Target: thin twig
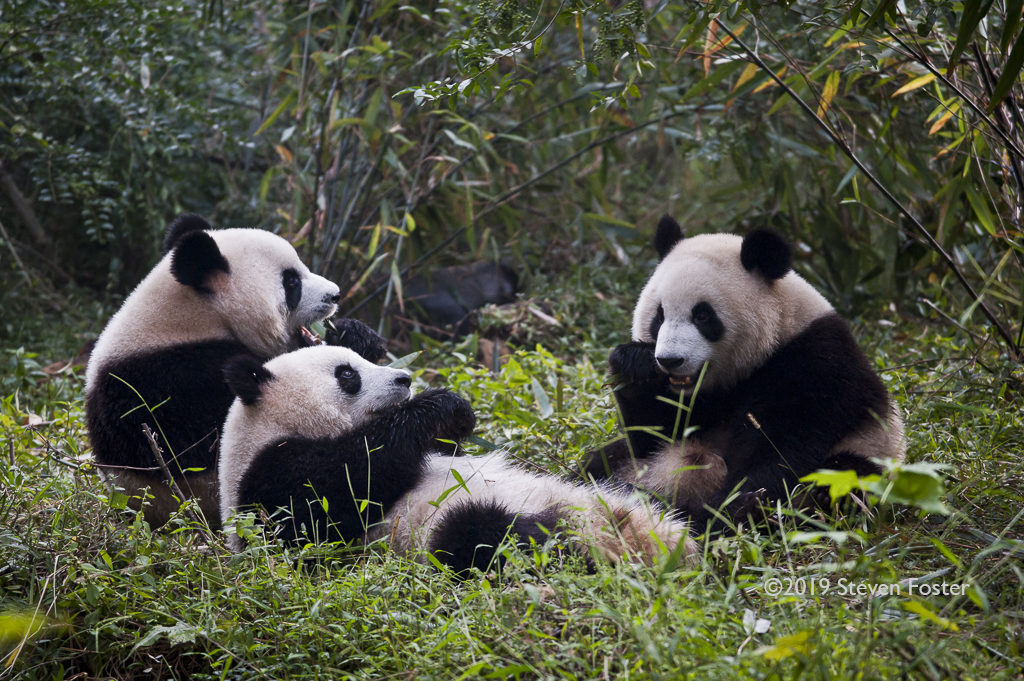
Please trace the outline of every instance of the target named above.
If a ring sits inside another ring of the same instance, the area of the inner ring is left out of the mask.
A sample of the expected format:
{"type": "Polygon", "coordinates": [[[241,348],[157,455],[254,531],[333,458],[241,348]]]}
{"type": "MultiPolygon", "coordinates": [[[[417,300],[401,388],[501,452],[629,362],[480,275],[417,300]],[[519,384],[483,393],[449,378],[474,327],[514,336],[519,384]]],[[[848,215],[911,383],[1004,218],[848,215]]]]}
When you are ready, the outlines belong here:
{"type": "MultiPolygon", "coordinates": [[[[170,487],[171,491],[183,502],[187,499],[194,497],[184,495],[172,474],[164,458],[162,450],[152,429],[148,424],[142,423],[142,430],[157,463],[164,475],[166,484],[170,487]]],[[[188,517],[200,526],[205,526],[203,520],[190,508],[186,506],[185,511],[188,517]]]]}

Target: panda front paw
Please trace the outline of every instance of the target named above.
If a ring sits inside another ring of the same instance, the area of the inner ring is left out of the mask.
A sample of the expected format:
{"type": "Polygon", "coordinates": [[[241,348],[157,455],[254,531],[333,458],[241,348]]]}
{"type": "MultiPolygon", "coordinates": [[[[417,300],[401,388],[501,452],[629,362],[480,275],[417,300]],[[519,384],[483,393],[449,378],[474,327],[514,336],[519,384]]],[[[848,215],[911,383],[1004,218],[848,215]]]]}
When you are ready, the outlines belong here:
{"type": "Polygon", "coordinates": [[[385,356],[387,349],[387,342],[369,326],[359,320],[347,318],[325,321],[325,340],[328,345],[342,346],[353,350],[368,361],[376,363],[385,356]]]}
{"type": "Polygon", "coordinates": [[[609,358],[609,368],[615,382],[620,385],[627,384],[656,384],[667,380],[666,375],[658,370],[655,355],[655,347],[653,343],[634,341],[617,346],[612,352],[609,358]]]}
{"type": "Polygon", "coordinates": [[[410,406],[417,409],[426,408],[428,417],[433,419],[433,424],[436,428],[436,437],[448,440],[459,441],[471,435],[475,427],[476,417],[468,401],[453,392],[443,389],[431,389],[417,395],[410,402],[410,406]]]}

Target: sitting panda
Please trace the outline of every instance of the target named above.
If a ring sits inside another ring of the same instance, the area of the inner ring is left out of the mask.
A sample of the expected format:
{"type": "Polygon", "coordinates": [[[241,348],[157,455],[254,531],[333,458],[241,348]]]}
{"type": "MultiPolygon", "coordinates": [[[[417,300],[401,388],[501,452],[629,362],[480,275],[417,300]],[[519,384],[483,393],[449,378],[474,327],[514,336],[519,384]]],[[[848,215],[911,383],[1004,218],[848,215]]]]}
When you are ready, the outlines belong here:
{"type": "MultiPolygon", "coordinates": [[[[316,346],[281,355],[264,364],[252,357],[235,357],[225,368],[226,381],[237,396],[225,422],[220,464],[221,514],[226,523],[236,512],[258,506],[269,512],[285,508],[285,517],[275,516],[277,533],[289,542],[386,539],[396,550],[421,555],[425,549],[459,573],[473,566],[485,571],[506,534],[543,544],[549,532],[562,525],[610,561],[629,553],[647,561],[684,540],[686,556],[696,551],[683,523],[666,516],[642,496],[532,473],[510,463],[500,452],[477,456],[452,456],[451,445],[471,435],[476,420],[465,399],[444,389],[429,389],[410,398],[410,377],[407,371],[376,365],[344,347],[316,346]]],[[[241,540],[227,522],[228,543],[235,550],[241,550],[241,540]]]]}
{"type": "Polygon", "coordinates": [[[846,323],[815,289],[792,270],[789,244],[769,230],[755,230],[745,237],[715,233],[685,238],[677,222],[666,215],[658,225],[655,242],[660,261],[638,298],[633,317],[632,342],[617,346],[610,355],[610,372],[627,437],[591,454],[582,470],[597,479],[608,476],[652,491],[690,516],[695,530],[719,523],[710,509],[720,509],[736,490],[739,494],[725,511],[734,520],[742,519],[759,502],[784,499],[801,477],[818,469],[854,470],[861,475],[880,472],[879,459],[902,459],[905,452],[902,419],[882,382],[857,345],[846,323]]]}
{"type": "MultiPolygon", "coordinates": [[[[219,527],[216,463],[220,428],[234,397],[223,381],[222,368],[227,359],[245,351],[267,359],[304,344],[301,329],[336,312],[340,289],[333,283],[310,272],[286,239],[258,229],[214,229],[199,215],[182,215],[169,226],[164,243],[164,257],[130,295],[99,336],[87,365],[86,418],[95,458],[104,471],[138,503],[141,490],[148,487],[153,498],[144,513],[152,525],[163,524],[178,505],[141,429],[147,423],[157,435],[167,466],[184,494],[196,497],[210,526],[219,527]]],[[[385,351],[384,341],[366,326],[353,320],[341,320],[336,339],[377,360],[385,351]]]]}

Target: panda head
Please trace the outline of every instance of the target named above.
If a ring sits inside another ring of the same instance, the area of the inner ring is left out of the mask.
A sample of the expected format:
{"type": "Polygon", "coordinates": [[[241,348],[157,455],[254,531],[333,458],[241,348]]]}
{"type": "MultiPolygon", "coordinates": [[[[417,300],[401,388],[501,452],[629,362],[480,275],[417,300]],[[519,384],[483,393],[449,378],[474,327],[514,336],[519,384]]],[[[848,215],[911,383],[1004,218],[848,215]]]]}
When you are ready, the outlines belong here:
{"type": "Polygon", "coordinates": [[[381,412],[409,399],[411,382],[409,372],[371,363],[352,350],[344,347],[322,345],[301,349],[281,355],[265,363],[252,356],[244,355],[230,360],[224,369],[225,380],[236,397],[225,423],[223,452],[237,447],[237,441],[229,443],[228,439],[257,437],[266,442],[288,436],[318,438],[339,436],[361,426],[381,412]]]}
{"type": "Polygon", "coordinates": [[[659,223],[654,242],[660,261],[641,293],[634,311],[632,334],[634,340],[654,343],[658,369],[667,374],[673,390],[685,393],[692,391],[705,364],[704,388],[729,388],[744,379],[785,343],[815,319],[833,311],[832,306],[805,281],[791,271],[791,249],[781,237],[767,230],[756,230],[744,237],[727,234],[710,234],[684,238],[680,226],[666,215],[659,223]]]}
{"type": "Polygon", "coordinates": [[[303,345],[301,327],[334,315],[340,297],[338,285],[314,274],[302,263],[293,247],[281,237],[259,229],[231,229],[213,230],[203,218],[195,215],[182,215],[168,228],[164,249],[174,281],[191,291],[200,305],[211,307],[234,336],[260,355],[271,356],[303,345]]]}

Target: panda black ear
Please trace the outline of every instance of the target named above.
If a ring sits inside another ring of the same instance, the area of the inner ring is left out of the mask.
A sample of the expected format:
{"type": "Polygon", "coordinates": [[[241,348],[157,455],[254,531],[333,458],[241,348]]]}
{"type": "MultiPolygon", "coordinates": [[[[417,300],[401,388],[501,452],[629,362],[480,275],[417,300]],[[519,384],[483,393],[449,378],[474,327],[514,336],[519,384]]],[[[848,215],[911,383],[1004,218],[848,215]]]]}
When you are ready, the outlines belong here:
{"type": "Polygon", "coordinates": [[[220,251],[214,239],[204,231],[192,231],[182,236],[174,247],[171,256],[171,271],[176,280],[183,285],[190,286],[203,293],[212,293],[207,285],[210,278],[216,271],[230,272],[229,264],[220,251]]]}
{"type": "Polygon", "coordinates": [[[184,214],[177,217],[167,229],[163,245],[162,253],[165,255],[170,252],[181,238],[186,234],[191,232],[208,230],[212,229],[211,225],[201,216],[194,214],[184,214]]]}
{"type": "Polygon", "coordinates": [[[273,374],[263,366],[259,359],[251,355],[238,355],[228,360],[223,368],[224,379],[234,395],[241,399],[243,403],[248,406],[258,403],[262,395],[264,385],[274,378],[273,374]]]}
{"type": "Polygon", "coordinates": [[[757,268],[765,278],[771,281],[779,279],[786,275],[791,269],[791,250],[789,245],[779,234],[767,229],[756,229],[748,234],[743,240],[740,255],[741,262],[744,268],[749,271],[757,268]]]}
{"type": "Polygon", "coordinates": [[[675,219],[666,214],[659,221],[654,240],[654,245],[658,254],[659,262],[665,258],[675,245],[683,239],[683,233],[681,227],[675,219]]]}

